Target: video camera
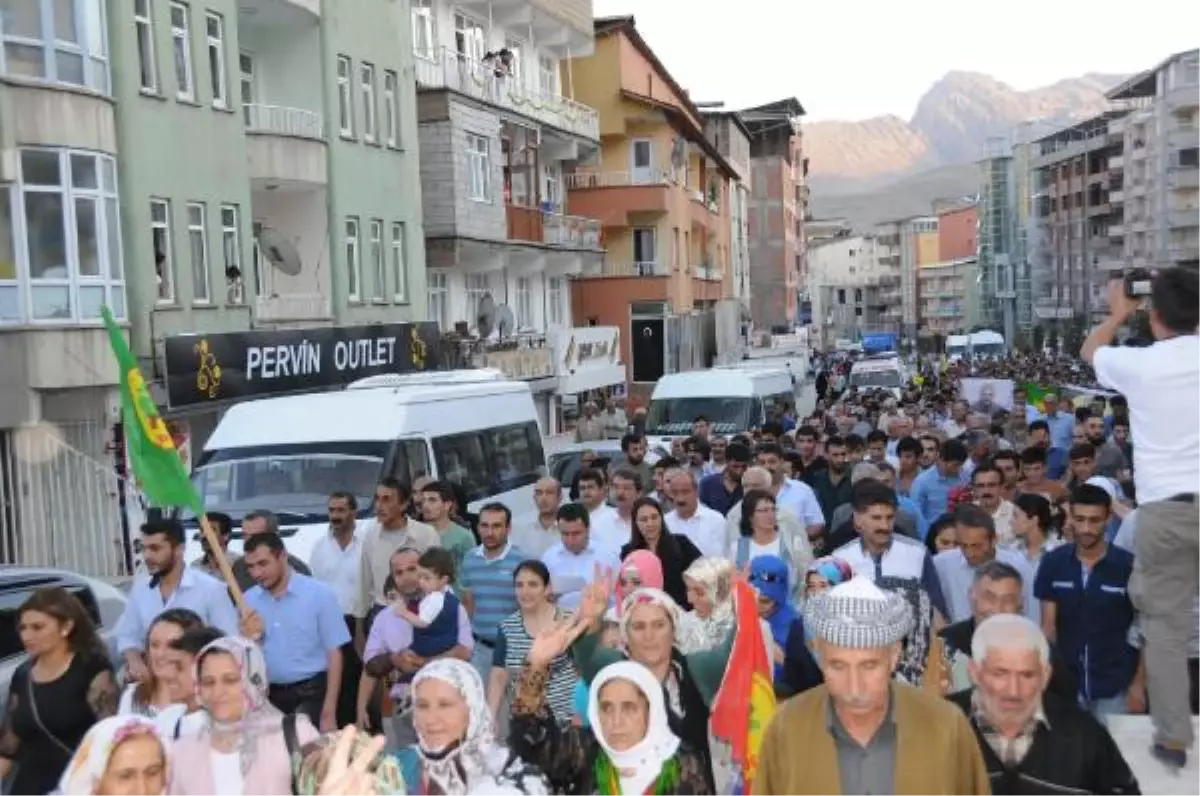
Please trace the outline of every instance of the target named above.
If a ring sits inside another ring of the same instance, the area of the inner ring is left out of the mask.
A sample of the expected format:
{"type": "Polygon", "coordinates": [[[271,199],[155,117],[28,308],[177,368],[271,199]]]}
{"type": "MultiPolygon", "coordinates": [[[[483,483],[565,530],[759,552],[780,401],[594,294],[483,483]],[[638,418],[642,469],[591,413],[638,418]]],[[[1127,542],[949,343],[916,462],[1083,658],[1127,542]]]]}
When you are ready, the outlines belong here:
{"type": "Polygon", "coordinates": [[[1125,294],[1129,299],[1142,299],[1147,298],[1151,295],[1154,276],[1150,270],[1145,268],[1126,269],[1120,277],[1123,281],[1125,294]]]}

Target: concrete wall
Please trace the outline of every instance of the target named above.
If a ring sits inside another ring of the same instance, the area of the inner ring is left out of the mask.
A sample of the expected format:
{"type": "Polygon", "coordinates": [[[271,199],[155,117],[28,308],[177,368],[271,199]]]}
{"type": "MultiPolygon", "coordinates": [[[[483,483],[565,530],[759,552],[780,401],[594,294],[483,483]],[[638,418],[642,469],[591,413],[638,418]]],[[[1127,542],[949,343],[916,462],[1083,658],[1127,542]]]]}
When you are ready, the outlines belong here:
{"type": "Polygon", "coordinates": [[[425,121],[419,127],[421,159],[420,166],[422,200],[426,214],[425,234],[432,237],[458,235],[489,240],[507,240],[507,225],[505,213],[502,154],[499,140],[500,120],[496,113],[443,92],[427,100],[422,96],[423,104],[446,100],[446,117],[444,121],[425,121]],[[483,136],[489,142],[490,182],[490,199],[486,202],[472,199],[469,194],[470,167],[467,145],[468,134],[483,136]]]}

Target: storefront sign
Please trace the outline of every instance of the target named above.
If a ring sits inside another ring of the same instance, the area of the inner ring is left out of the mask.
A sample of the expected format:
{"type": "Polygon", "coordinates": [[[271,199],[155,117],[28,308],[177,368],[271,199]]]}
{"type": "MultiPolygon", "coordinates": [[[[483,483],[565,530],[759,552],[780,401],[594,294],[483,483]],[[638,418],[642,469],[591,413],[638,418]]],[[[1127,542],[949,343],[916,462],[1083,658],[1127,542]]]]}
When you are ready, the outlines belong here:
{"type": "Polygon", "coordinates": [[[554,377],[554,364],[550,350],[546,348],[513,349],[481,352],[473,356],[474,367],[498,369],[512,380],[527,381],[554,377]]]}
{"type": "Polygon", "coordinates": [[[556,358],[559,392],[564,395],[574,395],[618,384],[624,384],[626,380],[625,368],[621,361],[619,329],[615,327],[579,327],[560,332],[556,344],[556,358]]]}
{"type": "Polygon", "coordinates": [[[418,323],[186,335],[168,337],[165,342],[168,402],[172,409],[225,401],[339,387],[369,376],[431,370],[439,367],[438,331],[436,323],[418,323]]]}

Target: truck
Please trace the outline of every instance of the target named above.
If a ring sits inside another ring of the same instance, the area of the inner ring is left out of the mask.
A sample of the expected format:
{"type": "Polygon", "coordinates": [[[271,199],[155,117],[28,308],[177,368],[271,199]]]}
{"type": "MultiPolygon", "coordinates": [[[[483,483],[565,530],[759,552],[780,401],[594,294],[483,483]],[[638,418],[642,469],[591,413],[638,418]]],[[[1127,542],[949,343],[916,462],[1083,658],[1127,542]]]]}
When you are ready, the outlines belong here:
{"type": "Polygon", "coordinates": [[[947,337],[945,350],[948,360],[952,362],[956,361],[967,355],[974,357],[993,357],[1005,355],[1007,348],[1003,335],[997,332],[989,330],[983,330],[965,335],[952,335],[947,337]]]}

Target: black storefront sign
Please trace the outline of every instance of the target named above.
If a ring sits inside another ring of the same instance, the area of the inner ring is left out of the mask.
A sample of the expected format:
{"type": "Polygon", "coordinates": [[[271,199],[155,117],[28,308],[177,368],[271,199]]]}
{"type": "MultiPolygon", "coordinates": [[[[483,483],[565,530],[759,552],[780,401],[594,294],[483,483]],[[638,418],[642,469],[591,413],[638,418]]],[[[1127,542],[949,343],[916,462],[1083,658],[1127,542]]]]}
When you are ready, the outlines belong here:
{"type": "Polygon", "coordinates": [[[340,387],[365,377],[440,369],[438,324],[427,322],[411,324],[384,324],[359,326],[183,335],[168,337],[165,342],[168,402],[171,410],[221,402],[340,387]]]}

